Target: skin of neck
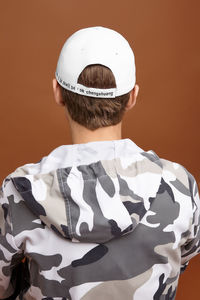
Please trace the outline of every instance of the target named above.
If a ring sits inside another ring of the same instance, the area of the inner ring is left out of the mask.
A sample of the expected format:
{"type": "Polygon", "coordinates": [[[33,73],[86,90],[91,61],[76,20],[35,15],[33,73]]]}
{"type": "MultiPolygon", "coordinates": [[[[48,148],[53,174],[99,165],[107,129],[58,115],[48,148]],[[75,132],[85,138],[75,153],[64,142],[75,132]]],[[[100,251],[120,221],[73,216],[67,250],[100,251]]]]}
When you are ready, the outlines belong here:
{"type": "Polygon", "coordinates": [[[96,129],[97,130],[92,131],[83,126],[71,119],[69,115],[68,111],[66,111],[67,118],[69,122],[71,136],[72,144],[77,144],[90,142],[95,141],[117,140],[122,138],[122,133],[121,135],[122,129],[122,122],[118,123],[117,125],[104,127],[96,129]]]}

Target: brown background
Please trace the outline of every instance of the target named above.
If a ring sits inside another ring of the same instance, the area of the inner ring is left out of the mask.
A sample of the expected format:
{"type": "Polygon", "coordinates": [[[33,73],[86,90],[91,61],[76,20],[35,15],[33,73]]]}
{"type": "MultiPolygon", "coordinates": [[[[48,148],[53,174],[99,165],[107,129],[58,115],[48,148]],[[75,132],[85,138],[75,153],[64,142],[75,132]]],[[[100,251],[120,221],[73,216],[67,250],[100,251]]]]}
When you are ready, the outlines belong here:
{"type": "MultiPolygon", "coordinates": [[[[200,182],[200,168],[199,110],[200,106],[199,102],[200,90],[199,84],[200,56],[200,45],[199,36],[200,20],[199,16],[200,4],[199,0],[152,0],[122,1],[104,0],[98,1],[86,0],[82,1],[52,0],[14,0],[6,1],[0,0],[0,61],[1,71],[0,75],[1,103],[0,112],[1,144],[0,151],[1,157],[0,180],[23,164],[37,161],[58,146],[71,143],[69,129],[62,107],[57,106],[54,101],[51,86],[59,53],[66,38],[80,28],[99,25],[117,30],[127,38],[135,53],[137,72],[137,82],[140,88],[137,106],[125,116],[123,124],[123,138],[129,137],[142,148],[146,150],[152,149],[161,157],[181,163],[194,175],[198,183],[200,182]]],[[[200,265],[200,258],[196,257],[192,260],[188,269],[181,278],[176,300],[199,299],[200,265]]]]}

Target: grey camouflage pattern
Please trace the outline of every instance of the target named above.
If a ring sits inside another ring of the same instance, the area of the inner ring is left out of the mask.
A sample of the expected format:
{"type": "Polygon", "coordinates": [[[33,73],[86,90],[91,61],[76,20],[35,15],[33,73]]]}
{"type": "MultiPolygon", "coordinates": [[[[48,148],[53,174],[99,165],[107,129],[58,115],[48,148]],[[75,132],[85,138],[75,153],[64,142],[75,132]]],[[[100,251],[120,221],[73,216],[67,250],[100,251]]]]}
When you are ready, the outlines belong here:
{"type": "Polygon", "coordinates": [[[30,272],[30,287],[22,292],[17,299],[80,299],[85,300],[98,299],[171,300],[175,299],[177,285],[180,273],[184,271],[190,259],[200,252],[200,207],[198,189],[194,177],[181,165],[164,159],[160,159],[153,150],[134,153],[133,158],[124,156],[94,161],[88,164],[79,164],[53,169],[46,173],[28,174],[26,167],[19,168],[5,179],[1,188],[0,201],[0,299],[12,295],[14,289],[13,284],[10,280],[13,268],[24,257],[28,257],[28,265],[30,272]]]}

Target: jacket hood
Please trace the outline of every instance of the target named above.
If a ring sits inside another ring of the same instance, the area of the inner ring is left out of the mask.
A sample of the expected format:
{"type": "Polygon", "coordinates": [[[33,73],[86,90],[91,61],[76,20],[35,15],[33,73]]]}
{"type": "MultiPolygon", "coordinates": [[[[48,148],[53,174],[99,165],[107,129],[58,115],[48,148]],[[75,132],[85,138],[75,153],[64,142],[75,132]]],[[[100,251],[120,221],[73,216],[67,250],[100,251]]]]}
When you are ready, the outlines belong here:
{"type": "Polygon", "coordinates": [[[153,150],[145,151],[140,148],[130,139],[123,139],[119,140],[91,142],[83,144],[62,145],[55,149],[48,155],[44,157],[37,163],[27,164],[16,169],[10,176],[17,193],[36,217],[57,234],[74,242],[84,242],[103,243],[130,233],[136,228],[139,222],[145,224],[151,204],[157,193],[161,182],[162,166],[160,159],[153,150]]]}

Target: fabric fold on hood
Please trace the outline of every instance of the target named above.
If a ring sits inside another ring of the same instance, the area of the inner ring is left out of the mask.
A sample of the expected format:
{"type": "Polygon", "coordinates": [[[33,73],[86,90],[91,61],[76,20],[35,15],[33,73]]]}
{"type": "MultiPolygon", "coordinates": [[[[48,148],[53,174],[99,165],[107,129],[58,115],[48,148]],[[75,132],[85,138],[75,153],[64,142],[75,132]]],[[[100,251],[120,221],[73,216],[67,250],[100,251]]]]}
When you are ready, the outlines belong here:
{"type": "Polygon", "coordinates": [[[122,140],[90,142],[85,144],[77,144],[60,146],[53,151],[36,164],[27,164],[17,169],[10,175],[15,188],[27,206],[37,218],[57,234],[74,242],[104,243],[115,238],[119,238],[134,231],[139,222],[147,223],[148,212],[160,186],[162,174],[162,165],[157,155],[151,150],[146,152],[140,148],[130,139],[120,139],[122,140]]]}

